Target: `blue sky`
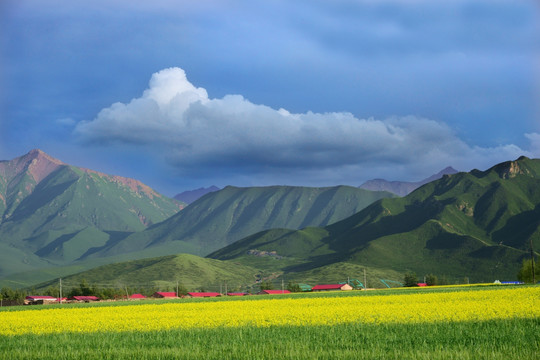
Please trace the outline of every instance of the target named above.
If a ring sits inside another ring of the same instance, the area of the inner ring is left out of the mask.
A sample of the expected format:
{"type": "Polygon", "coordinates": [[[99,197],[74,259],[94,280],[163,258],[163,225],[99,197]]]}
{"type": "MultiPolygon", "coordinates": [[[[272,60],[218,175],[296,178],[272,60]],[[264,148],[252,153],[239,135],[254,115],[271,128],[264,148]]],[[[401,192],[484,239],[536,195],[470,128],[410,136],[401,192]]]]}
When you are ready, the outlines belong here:
{"type": "Polygon", "coordinates": [[[113,174],[137,178],[168,195],[203,186],[249,186],[278,184],[320,186],[344,184],[357,186],[368,179],[420,180],[450,165],[459,170],[481,169],[521,156],[540,157],[540,7],[536,1],[471,0],[439,1],[430,0],[244,1],[125,1],[3,0],[0,5],[0,159],[9,160],[37,147],[68,163],[113,174]]]}

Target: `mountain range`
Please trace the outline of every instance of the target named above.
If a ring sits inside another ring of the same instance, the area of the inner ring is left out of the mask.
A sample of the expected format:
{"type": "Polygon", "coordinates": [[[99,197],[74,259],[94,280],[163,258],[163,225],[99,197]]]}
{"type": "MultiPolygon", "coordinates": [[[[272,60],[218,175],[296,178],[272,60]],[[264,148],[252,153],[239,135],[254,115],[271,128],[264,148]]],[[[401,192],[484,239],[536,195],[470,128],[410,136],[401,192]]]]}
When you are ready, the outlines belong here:
{"type": "Polygon", "coordinates": [[[439,178],[421,186],[406,196],[400,197],[385,191],[371,191],[349,186],[338,186],[325,188],[277,186],[243,188],[228,186],[221,190],[208,192],[187,206],[160,194],[138,181],[68,165],[37,149],[23,156],[0,164],[0,282],[25,286],[77,273],[72,279],[86,278],[109,281],[139,278],[172,281],[183,273],[191,275],[181,281],[197,281],[197,275],[206,272],[205,282],[223,280],[221,273],[233,281],[267,278],[284,278],[300,282],[341,281],[347,276],[358,277],[365,271],[370,278],[399,279],[405,271],[413,271],[420,275],[430,273],[455,279],[467,277],[471,281],[513,280],[522,260],[527,257],[531,239],[536,249],[540,247],[540,160],[523,157],[496,165],[487,170],[445,174],[455,170],[448,168],[433,176],[439,178]],[[176,269],[167,274],[165,263],[176,269]]]}
{"type": "Polygon", "coordinates": [[[115,242],[96,248],[90,257],[102,257],[121,254],[134,259],[144,255],[155,256],[182,252],[203,256],[254,233],[267,229],[280,228],[300,229],[309,226],[324,226],[343,219],[359,211],[378,199],[395,196],[387,192],[375,192],[348,186],[325,187],[327,188],[283,186],[255,187],[245,188],[228,186],[221,190],[206,194],[180,212],[160,223],[115,242]]]}
{"type": "Polygon", "coordinates": [[[0,224],[0,278],[8,276],[22,283],[36,279],[41,280],[114,262],[181,253],[204,255],[253,233],[276,227],[301,228],[307,226],[324,226],[347,217],[380,198],[395,196],[386,192],[374,192],[347,186],[324,188],[292,187],[285,186],[244,188],[228,187],[219,191],[209,192],[188,206],[160,194],[136,180],[105,174],[69,165],[51,157],[40,150],[33,150],[24,156],[8,161],[0,161],[0,192],[2,220],[0,224]]]}
{"type": "Polygon", "coordinates": [[[373,191],[387,191],[400,196],[405,196],[409,194],[416,189],[430,182],[437,180],[441,178],[445,175],[449,175],[457,173],[458,171],[451,167],[447,167],[438,173],[431,176],[422,180],[416,182],[394,181],[390,181],[382,179],[375,179],[364,182],[363,184],[359,186],[360,188],[373,191]]]}
{"type": "Polygon", "coordinates": [[[405,197],[382,199],[348,218],[325,227],[309,228],[294,231],[275,229],[250,236],[213,253],[208,257],[253,265],[253,260],[249,250],[274,251],[279,256],[298,260],[296,265],[285,264],[281,269],[284,273],[304,272],[340,263],[356,264],[376,268],[384,268],[402,272],[413,271],[419,274],[435,274],[456,277],[466,277],[473,281],[493,281],[497,279],[514,279],[522,260],[528,256],[529,245],[531,238],[536,249],[540,248],[540,160],[522,157],[517,160],[501,163],[485,171],[474,170],[470,172],[444,176],[440,179],[424,185],[405,197]]]}

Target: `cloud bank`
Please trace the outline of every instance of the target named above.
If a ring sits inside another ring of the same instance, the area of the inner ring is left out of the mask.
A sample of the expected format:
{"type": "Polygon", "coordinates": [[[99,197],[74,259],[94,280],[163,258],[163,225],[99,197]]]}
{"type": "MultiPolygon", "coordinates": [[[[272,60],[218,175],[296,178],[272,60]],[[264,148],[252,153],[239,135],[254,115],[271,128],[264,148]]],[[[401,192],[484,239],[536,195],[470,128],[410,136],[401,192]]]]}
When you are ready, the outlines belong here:
{"type": "Polygon", "coordinates": [[[530,152],[510,144],[489,148],[470,145],[459,138],[453,129],[443,122],[411,116],[382,119],[360,119],[346,112],[312,113],[292,113],[284,109],[276,109],[263,105],[254,104],[240,95],[227,95],[221,98],[210,98],[206,90],[189,82],[184,71],[179,68],[168,68],[153,74],[148,87],[141,96],[126,103],[116,103],[102,110],[93,120],[78,122],[74,133],[86,143],[119,146],[131,145],[166,158],[167,162],[183,173],[204,172],[213,169],[234,169],[245,174],[259,174],[263,176],[285,172],[320,174],[322,181],[344,182],[347,177],[359,177],[359,173],[372,169],[378,175],[391,176],[392,169],[407,167],[435,170],[451,165],[461,170],[486,167],[501,161],[517,158],[521,155],[539,155],[540,134],[526,134],[532,145],[530,152]]]}

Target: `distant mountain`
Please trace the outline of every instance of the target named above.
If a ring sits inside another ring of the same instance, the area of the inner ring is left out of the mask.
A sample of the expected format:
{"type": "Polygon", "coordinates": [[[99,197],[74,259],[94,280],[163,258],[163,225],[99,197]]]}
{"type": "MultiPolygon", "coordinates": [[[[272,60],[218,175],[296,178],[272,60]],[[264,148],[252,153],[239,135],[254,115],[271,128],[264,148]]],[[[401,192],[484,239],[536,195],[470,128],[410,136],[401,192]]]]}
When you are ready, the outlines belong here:
{"type": "Polygon", "coordinates": [[[416,182],[393,181],[389,181],[382,179],[376,179],[367,181],[358,187],[368,190],[377,191],[387,191],[395,194],[401,196],[405,196],[421,186],[433,181],[441,178],[445,175],[450,175],[459,172],[451,167],[447,167],[438,173],[431,176],[423,180],[416,182]]]}
{"type": "Polygon", "coordinates": [[[194,190],[189,191],[185,191],[181,193],[174,196],[174,199],[178,200],[184,203],[189,204],[197,200],[208,193],[217,191],[221,190],[217,187],[215,186],[211,186],[207,188],[201,188],[194,190]]]}
{"type": "Polygon", "coordinates": [[[166,219],[179,211],[184,205],[160,194],[137,180],[117,176],[113,176],[69,165],[36,149],[23,156],[7,161],[0,161],[0,277],[12,273],[57,265],[65,265],[82,257],[94,247],[98,247],[135,231],[143,230],[148,226],[166,219]]]}
{"type": "Polygon", "coordinates": [[[244,237],[266,229],[284,227],[298,229],[308,226],[325,226],[354,214],[378,199],[395,196],[387,192],[376,192],[345,186],[321,188],[285,186],[253,187],[242,188],[229,186],[219,191],[210,193],[191,204],[180,212],[163,222],[119,241],[105,244],[87,256],[98,257],[132,253],[137,257],[163,255],[180,252],[205,255],[244,237]]]}
{"type": "Polygon", "coordinates": [[[258,264],[249,250],[272,251],[285,259],[295,259],[296,264],[284,262],[281,270],[287,273],[311,272],[340,264],[357,264],[367,267],[389,269],[397,272],[414,271],[420,276],[431,273],[456,278],[468,277],[472,281],[514,280],[522,260],[528,256],[529,241],[533,239],[535,249],[540,249],[540,160],[522,157],[517,160],[499,164],[486,171],[474,170],[470,172],[444,176],[421,187],[406,197],[380,200],[348,218],[328,226],[298,230],[275,229],[252,235],[215,252],[207,257],[225,260],[232,260],[254,266],[258,264]]]}

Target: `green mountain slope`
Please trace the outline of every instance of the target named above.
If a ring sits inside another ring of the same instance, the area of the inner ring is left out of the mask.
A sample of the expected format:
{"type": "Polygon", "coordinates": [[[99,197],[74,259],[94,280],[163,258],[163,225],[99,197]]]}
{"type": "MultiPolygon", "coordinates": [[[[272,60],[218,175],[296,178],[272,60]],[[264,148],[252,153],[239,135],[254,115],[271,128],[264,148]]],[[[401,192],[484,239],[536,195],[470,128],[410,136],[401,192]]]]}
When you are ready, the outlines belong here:
{"type": "Polygon", "coordinates": [[[448,176],[423,186],[404,198],[382,199],[349,218],[323,228],[309,228],[297,231],[273,230],[251,236],[213,253],[209,257],[220,259],[233,259],[254,265],[247,252],[252,249],[276,251],[279,256],[299,258],[298,264],[283,267],[284,272],[312,271],[321,267],[343,262],[402,272],[411,270],[420,275],[431,273],[455,277],[468,277],[473,281],[492,281],[496,278],[513,280],[523,258],[527,256],[528,245],[532,237],[536,249],[540,248],[540,160],[522,157],[516,161],[501,163],[484,172],[478,170],[448,176]]]}
{"type": "Polygon", "coordinates": [[[0,276],[55,265],[64,265],[75,261],[94,248],[126,236],[131,232],[143,230],[148,226],[164,220],[179,211],[182,205],[174,200],[164,197],[145,185],[135,180],[116,176],[112,176],[68,165],[51,157],[39,150],[32,150],[30,153],[10,161],[0,161],[0,248],[4,249],[0,254],[0,276]]]}
{"type": "Polygon", "coordinates": [[[299,229],[308,226],[324,226],[352,215],[378,199],[395,196],[386,192],[374,192],[347,186],[320,188],[281,186],[241,188],[229,186],[219,191],[207,194],[167,220],[142,232],[133,234],[119,242],[108,244],[89,256],[98,256],[124,254],[131,251],[143,249],[154,252],[153,256],[181,252],[205,255],[244,237],[262,230],[281,227],[299,229]]]}

